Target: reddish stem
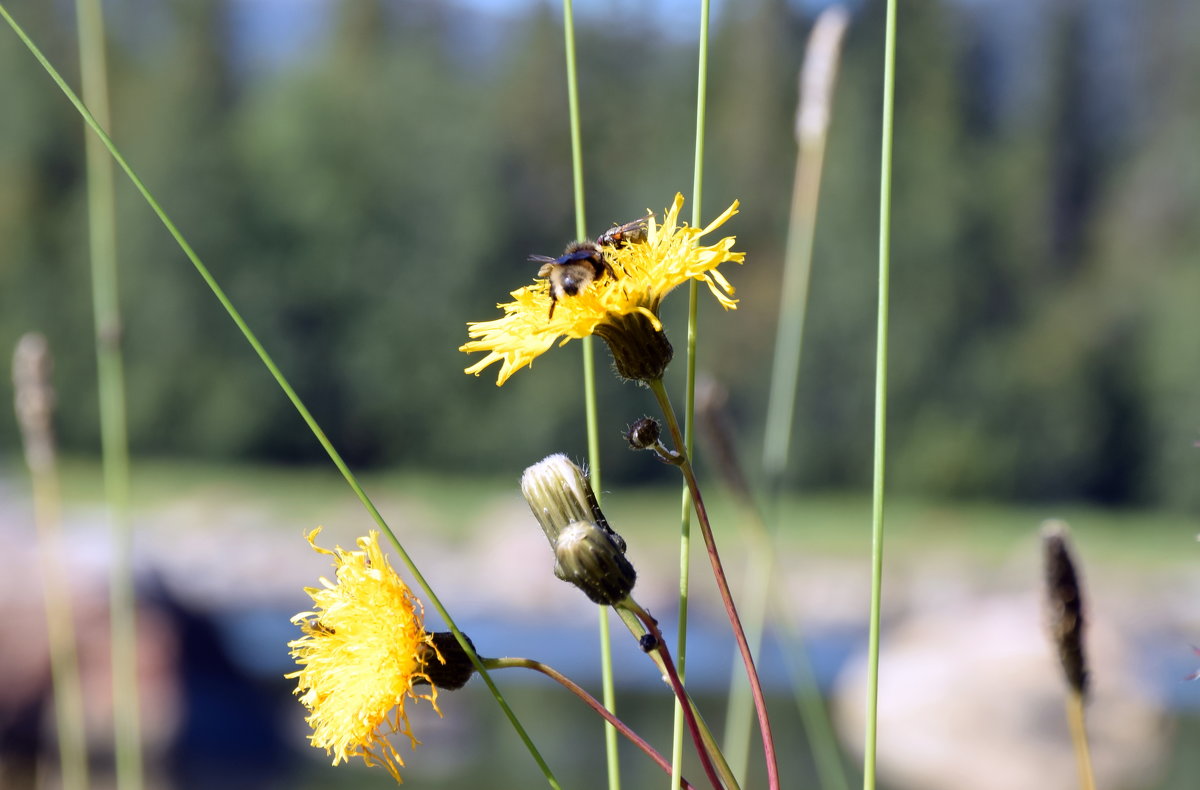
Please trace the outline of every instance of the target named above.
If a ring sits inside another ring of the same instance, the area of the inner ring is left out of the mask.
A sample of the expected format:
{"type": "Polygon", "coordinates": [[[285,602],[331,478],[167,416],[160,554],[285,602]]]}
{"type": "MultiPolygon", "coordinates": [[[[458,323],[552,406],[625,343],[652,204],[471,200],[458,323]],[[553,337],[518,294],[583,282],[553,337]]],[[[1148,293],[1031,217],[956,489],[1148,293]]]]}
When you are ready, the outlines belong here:
{"type": "Polygon", "coordinates": [[[684,714],[687,726],[691,734],[699,757],[711,783],[719,790],[724,786],[716,772],[700,732],[690,700],[684,689],[664,639],[655,619],[647,612],[629,599],[625,604],[638,616],[656,642],[652,650],[658,653],[665,671],[684,714]]]}
{"type": "MultiPolygon", "coordinates": [[[[531,659],[521,658],[486,659],[487,665],[491,668],[521,667],[531,669],[542,673],[558,682],[577,696],[646,754],[670,776],[672,769],[670,763],[664,758],[646,741],[608,710],[597,700],[582,688],[550,666],[531,659]]],[[[695,790],[694,786],[681,777],[679,786],[684,790],[695,790]]]]}
{"type": "Polygon", "coordinates": [[[673,409],[661,380],[648,382],[659,403],[673,438],[679,458],[676,463],[680,466],[691,495],[719,592],[727,612],[747,674],[754,701],[763,744],[769,787],[773,790],[779,790],[778,767],[770,724],[766,709],[765,698],[749,646],[733,600],[716,546],[707,512],[686,451],[686,444],[673,409]]]}

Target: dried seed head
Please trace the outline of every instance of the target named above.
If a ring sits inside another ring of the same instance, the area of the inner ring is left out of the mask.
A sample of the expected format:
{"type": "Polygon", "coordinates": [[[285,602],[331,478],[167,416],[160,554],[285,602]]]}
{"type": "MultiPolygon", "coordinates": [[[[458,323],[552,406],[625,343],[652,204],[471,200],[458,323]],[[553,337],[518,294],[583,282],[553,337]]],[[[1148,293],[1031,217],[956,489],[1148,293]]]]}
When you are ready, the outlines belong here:
{"type": "Polygon", "coordinates": [[[1085,622],[1081,588],[1069,546],[1069,529],[1063,521],[1050,520],[1042,525],[1042,534],[1045,562],[1045,579],[1051,636],[1058,654],[1068,684],[1081,698],[1086,696],[1088,677],[1083,640],[1085,622]]]}
{"type": "Polygon", "coordinates": [[[40,333],[28,333],[20,338],[14,352],[12,373],[16,416],[24,443],[27,462],[33,471],[42,471],[54,463],[54,438],[52,424],[52,417],[55,404],[55,395],[51,382],[52,361],[47,340],[40,333]]]}

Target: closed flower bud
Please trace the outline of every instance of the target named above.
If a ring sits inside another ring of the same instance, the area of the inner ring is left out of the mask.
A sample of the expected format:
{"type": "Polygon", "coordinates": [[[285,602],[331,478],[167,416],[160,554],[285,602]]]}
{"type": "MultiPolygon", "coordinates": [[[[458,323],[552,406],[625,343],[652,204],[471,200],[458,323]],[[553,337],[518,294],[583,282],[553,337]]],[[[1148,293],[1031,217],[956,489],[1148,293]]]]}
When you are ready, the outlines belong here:
{"type": "Polygon", "coordinates": [[[638,311],[629,314],[610,316],[596,326],[594,333],[605,341],[613,358],[615,372],[623,379],[645,383],[661,379],[673,357],[673,348],[660,324],[638,311]]]}
{"type": "Polygon", "coordinates": [[[595,520],[594,510],[598,512],[590,486],[579,468],[562,453],[550,456],[527,468],[521,478],[521,490],[551,544],[555,543],[560,531],[573,522],[595,520]]]}
{"type": "MultiPolygon", "coordinates": [[[[467,653],[459,643],[452,632],[432,632],[432,646],[426,646],[422,654],[424,665],[424,677],[415,681],[418,685],[424,682],[444,690],[456,690],[465,686],[477,669],[467,653]]],[[[466,637],[467,642],[474,651],[473,641],[466,637]]]]}
{"type": "Polygon", "coordinates": [[[521,480],[522,491],[535,517],[541,526],[556,555],[555,576],[576,585],[593,601],[600,604],[613,604],[625,598],[634,585],[636,573],[624,555],[626,548],[625,540],[610,528],[582,471],[563,454],[555,454],[526,469],[521,480]]]}
{"type": "Polygon", "coordinates": [[[554,572],[557,577],[573,584],[581,590],[595,603],[602,605],[613,605],[625,599],[632,589],[636,580],[636,572],[624,555],[624,546],[613,540],[612,534],[589,522],[574,522],[561,531],[554,545],[556,560],[554,572]]]}
{"type": "Polygon", "coordinates": [[[650,449],[655,447],[661,437],[661,426],[658,421],[648,417],[643,417],[635,422],[625,433],[625,437],[630,447],[634,449],[650,449]]]}

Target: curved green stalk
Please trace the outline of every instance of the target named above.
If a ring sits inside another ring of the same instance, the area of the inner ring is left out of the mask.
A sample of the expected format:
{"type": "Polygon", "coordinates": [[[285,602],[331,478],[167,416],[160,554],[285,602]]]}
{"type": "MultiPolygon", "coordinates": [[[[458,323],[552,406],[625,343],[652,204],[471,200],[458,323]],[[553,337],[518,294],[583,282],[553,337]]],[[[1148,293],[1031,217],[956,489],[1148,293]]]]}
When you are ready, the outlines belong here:
{"type": "MultiPolygon", "coordinates": [[[[581,240],[587,236],[582,161],[581,129],[572,0],[563,0],[564,32],[572,158],[573,189],[575,202],[576,238],[581,240]]],[[[586,428],[589,462],[588,466],[589,480],[598,502],[602,492],[595,371],[594,340],[589,336],[582,339],[581,345],[586,428]]],[[[607,607],[597,607],[598,619],[603,699],[608,710],[615,713],[616,702],[608,614],[607,607]]],[[[605,727],[605,742],[606,760],[610,790],[621,790],[618,731],[611,724],[605,727]]]]}
{"type": "Polygon", "coordinates": [[[872,577],[868,656],[867,702],[864,754],[864,790],[873,790],[876,785],[876,760],[879,650],[884,529],[883,513],[884,501],[884,464],[886,445],[887,346],[890,261],[890,206],[894,109],[896,22],[896,0],[888,0],[886,21],[882,118],[877,335],[872,504],[872,577]]]}
{"type": "Polygon", "coordinates": [[[124,158],[111,139],[88,109],[0,2],[0,14],[10,26],[82,116],[176,242],[251,346],[375,522],[389,538],[401,559],[430,602],[467,653],[502,710],[540,768],[551,787],[561,787],[470,645],[383,517],[298,395],[194,250],[124,158]]]}
{"type": "MultiPolygon", "coordinates": [[[[125,382],[121,337],[115,209],[114,169],[102,143],[85,129],[89,244],[98,380],[103,473],[113,544],[110,578],[111,675],[113,687],[113,722],[116,777],[119,790],[141,790],[143,777],[136,656],[137,636],[132,560],[133,532],[129,501],[130,469],[127,432],[125,382]]],[[[98,0],[77,0],[78,36],[83,93],[102,127],[110,128],[103,11],[98,0]]]]}
{"type": "MultiPolygon", "coordinates": [[[[693,227],[701,227],[707,93],[708,50],[710,11],[710,0],[701,0],[698,54],[693,187],[691,223],[693,227]]],[[[681,495],[680,538],[680,569],[677,642],[677,654],[678,670],[682,679],[686,676],[688,606],[690,584],[690,522],[692,507],[690,490],[685,482],[681,495]]],[[[699,284],[693,279],[689,285],[689,303],[686,345],[686,370],[684,432],[684,450],[690,458],[693,445],[693,426],[695,407],[696,352],[699,284]]],[[[674,769],[673,777],[678,778],[681,769],[684,714],[683,707],[677,704],[675,708],[672,757],[674,769]]]]}

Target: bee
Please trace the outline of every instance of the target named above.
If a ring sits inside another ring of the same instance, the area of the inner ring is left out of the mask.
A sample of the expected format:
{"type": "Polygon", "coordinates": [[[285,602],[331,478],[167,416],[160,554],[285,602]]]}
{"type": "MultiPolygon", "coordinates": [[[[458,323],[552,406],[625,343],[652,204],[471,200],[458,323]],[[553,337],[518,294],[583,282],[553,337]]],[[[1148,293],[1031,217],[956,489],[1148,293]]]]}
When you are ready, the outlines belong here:
{"type": "Polygon", "coordinates": [[[615,273],[600,247],[621,245],[644,242],[648,217],[612,227],[594,241],[572,242],[559,258],[537,255],[531,255],[529,260],[542,263],[537,276],[549,279],[551,301],[548,318],[553,316],[558,299],[567,296],[575,296],[595,281],[601,279],[606,275],[615,278],[615,273]]]}
{"type": "Polygon", "coordinates": [[[537,275],[549,279],[551,303],[548,317],[553,317],[557,301],[560,297],[577,295],[594,281],[607,275],[615,277],[611,266],[595,242],[583,241],[569,244],[563,255],[557,258],[536,255],[530,256],[530,260],[543,263],[537,275]]]}

